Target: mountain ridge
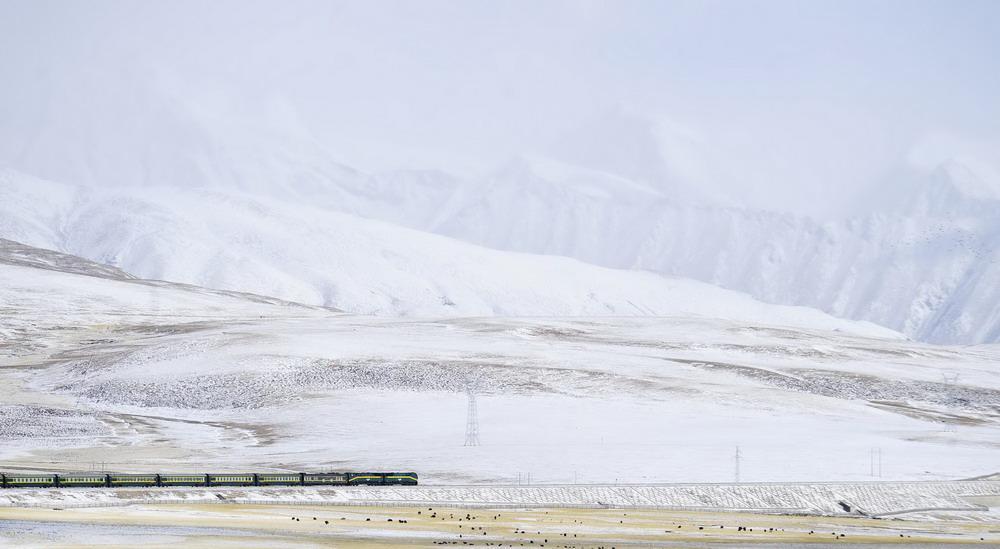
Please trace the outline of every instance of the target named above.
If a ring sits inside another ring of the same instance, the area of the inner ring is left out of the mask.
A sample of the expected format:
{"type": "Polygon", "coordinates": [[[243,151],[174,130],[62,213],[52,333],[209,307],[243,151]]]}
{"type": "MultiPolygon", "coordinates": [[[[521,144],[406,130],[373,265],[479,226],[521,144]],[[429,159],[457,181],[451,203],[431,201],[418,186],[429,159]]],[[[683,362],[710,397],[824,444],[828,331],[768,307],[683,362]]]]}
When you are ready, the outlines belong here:
{"type": "Polygon", "coordinates": [[[879,337],[900,337],[897,333],[868,323],[840,320],[806,308],[767,305],[741,294],[691,280],[594,266],[573,259],[497,251],[449,238],[321,208],[222,191],[143,188],[94,189],[40,181],[8,172],[0,173],[0,204],[9,204],[7,196],[21,196],[17,218],[0,207],[0,216],[28,228],[20,231],[7,228],[4,233],[34,234],[30,245],[55,249],[121,268],[141,278],[167,280],[225,290],[236,290],[314,305],[333,306],[355,313],[412,316],[473,316],[688,315],[738,319],[757,323],[800,325],[860,332],[879,337]],[[47,188],[36,196],[53,196],[60,199],[33,203],[24,186],[47,188]],[[44,232],[46,219],[54,225],[44,232]]]}
{"type": "MultiPolygon", "coordinates": [[[[119,96],[101,99],[94,112],[130,118],[119,132],[103,132],[104,117],[77,112],[77,102],[56,93],[38,131],[28,143],[16,132],[0,132],[0,161],[16,170],[101,189],[124,189],[118,200],[134,204],[140,189],[168,187],[272,198],[395,224],[499,250],[568,257],[608,268],[638,270],[689,278],[741,292],[772,303],[813,307],[839,317],[875,322],[923,341],[943,343],[1000,342],[1000,321],[996,313],[1000,271],[1000,192],[956,159],[929,170],[903,169],[886,188],[872,194],[864,216],[820,222],[802,215],[736,206],[695,192],[677,172],[661,185],[633,178],[614,162],[629,155],[597,159],[588,167],[537,156],[519,156],[481,177],[459,176],[437,169],[362,172],[339,161],[276,99],[251,100],[232,108],[211,109],[217,100],[146,82],[118,89],[119,96]],[[245,111],[266,110],[266,116],[252,123],[245,111]]],[[[46,215],[23,215],[24,208],[8,207],[0,221],[0,235],[16,241],[46,245],[63,238],[65,214],[75,207],[66,195],[41,196],[34,189],[22,189],[23,196],[7,196],[8,201],[56,202],[46,215]]],[[[672,158],[661,153],[647,155],[643,174],[674,173],[658,163],[672,158]]],[[[103,212],[109,224],[147,223],[140,214],[126,218],[103,212]]],[[[596,145],[589,143],[568,159],[579,158],[596,145]]],[[[29,112],[16,119],[30,128],[29,112]]],[[[139,231],[135,238],[161,238],[139,231]]],[[[153,262],[169,262],[170,251],[153,262]]],[[[640,124],[642,142],[650,137],[640,124]]],[[[109,250],[100,259],[114,261],[109,250]]]]}
{"type": "Polygon", "coordinates": [[[700,280],[747,293],[768,302],[811,306],[841,317],[870,320],[926,341],[948,343],[997,342],[1000,324],[989,304],[1000,302],[1000,295],[985,282],[1000,280],[1000,202],[969,189],[969,181],[953,181],[954,174],[972,177],[952,163],[895,192],[896,204],[863,216],[821,223],[804,216],[744,208],[678,202],[669,198],[639,200],[626,189],[612,199],[595,199],[583,193],[571,194],[572,184],[533,176],[530,188],[521,181],[492,180],[494,184],[446,222],[427,229],[495,248],[574,257],[597,264],[618,268],[642,269],[700,280]]]}

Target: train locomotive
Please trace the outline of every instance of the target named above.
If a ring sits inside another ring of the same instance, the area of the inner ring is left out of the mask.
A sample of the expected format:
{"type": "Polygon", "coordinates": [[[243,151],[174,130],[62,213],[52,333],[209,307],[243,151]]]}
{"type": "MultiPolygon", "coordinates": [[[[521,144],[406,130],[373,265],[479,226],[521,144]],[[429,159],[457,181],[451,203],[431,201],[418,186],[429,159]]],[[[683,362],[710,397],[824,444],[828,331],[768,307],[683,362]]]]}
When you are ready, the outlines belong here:
{"type": "Polygon", "coordinates": [[[419,479],[416,472],[323,472],[319,473],[220,473],[190,474],[150,473],[144,474],[94,473],[42,474],[0,474],[0,488],[55,488],[78,487],[197,487],[220,486],[318,486],[385,485],[416,485],[419,479]]]}

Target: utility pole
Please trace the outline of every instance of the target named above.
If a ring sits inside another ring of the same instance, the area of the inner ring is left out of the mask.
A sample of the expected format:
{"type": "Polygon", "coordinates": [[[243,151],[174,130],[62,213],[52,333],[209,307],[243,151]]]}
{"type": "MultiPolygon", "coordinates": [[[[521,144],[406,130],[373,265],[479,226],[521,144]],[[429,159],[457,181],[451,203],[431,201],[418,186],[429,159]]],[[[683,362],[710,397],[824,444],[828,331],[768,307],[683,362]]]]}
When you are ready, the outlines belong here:
{"type": "Polygon", "coordinates": [[[882,478],[882,455],[881,448],[877,447],[870,448],[870,475],[874,478],[882,478]]]}
{"type": "Polygon", "coordinates": [[[735,483],[740,483],[740,466],[741,454],[739,446],[736,446],[736,449],[734,459],[734,466],[735,464],[734,473],[734,477],[735,483]]]}
{"type": "Polygon", "coordinates": [[[478,415],[477,403],[475,395],[470,384],[466,384],[466,392],[468,401],[467,412],[467,422],[465,440],[464,446],[480,446],[478,415]]]}

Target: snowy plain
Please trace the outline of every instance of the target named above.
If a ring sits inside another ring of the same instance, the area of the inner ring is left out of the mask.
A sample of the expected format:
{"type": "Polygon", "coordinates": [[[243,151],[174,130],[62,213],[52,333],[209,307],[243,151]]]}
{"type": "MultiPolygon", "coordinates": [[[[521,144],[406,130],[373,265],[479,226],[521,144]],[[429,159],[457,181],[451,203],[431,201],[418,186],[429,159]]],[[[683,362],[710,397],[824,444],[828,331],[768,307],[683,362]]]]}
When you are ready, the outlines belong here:
{"type": "Polygon", "coordinates": [[[422,481],[433,484],[494,483],[597,483],[723,482],[734,480],[737,446],[741,481],[904,480],[957,479],[996,472],[1000,396],[997,346],[948,347],[912,342],[873,325],[832,319],[814,311],[760,304],[736,294],[720,293],[718,308],[742,314],[714,319],[711,306],[700,315],[683,308],[667,316],[406,319],[355,315],[263,298],[125,278],[82,260],[7,243],[11,251],[0,265],[3,310],[2,381],[9,389],[3,402],[0,459],[5,469],[228,470],[396,469],[420,471],[422,481]],[[481,446],[464,447],[468,387],[477,397],[481,446]]]}

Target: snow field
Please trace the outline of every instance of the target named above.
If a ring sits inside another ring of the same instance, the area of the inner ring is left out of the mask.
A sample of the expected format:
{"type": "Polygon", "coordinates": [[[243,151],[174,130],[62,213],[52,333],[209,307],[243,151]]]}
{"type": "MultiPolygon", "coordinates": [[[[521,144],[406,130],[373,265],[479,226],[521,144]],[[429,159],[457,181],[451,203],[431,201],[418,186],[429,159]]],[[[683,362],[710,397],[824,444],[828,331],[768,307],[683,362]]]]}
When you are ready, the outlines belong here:
{"type": "Polygon", "coordinates": [[[26,266],[21,252],[18,265],[0,265],[0,295],[16,314],[3,317],[6,342],[0,378],[7,390],[2,411],[15,428],[26,410],[72,411],[73,430],[57,421],[34,422],[32,429],[6,428],[0,458],[7,470],[30,470],[42,462],[58,470],[81,470],[97,462],[112,470],[415,470],[430,484],[511,483],[530,475],[535,483],[607,483],[724,482],[734,479],[738,446],[742,481],[937,480],[970,477],[995,472],[998,392],[997,347],[940,347],[879,336],[866,330],[837,330],[807,322],[802,326],[685,315],[667,317],[469,318],[405,319],[348,315],[253,297],[176,285],[58,272],[50,255],[42,268],[26,266]],[[468,385],[478,399],[481,447],[463,447],[468,385]],[[881,457],[876,471],[870,459],[875,450],[881,457]]]}

